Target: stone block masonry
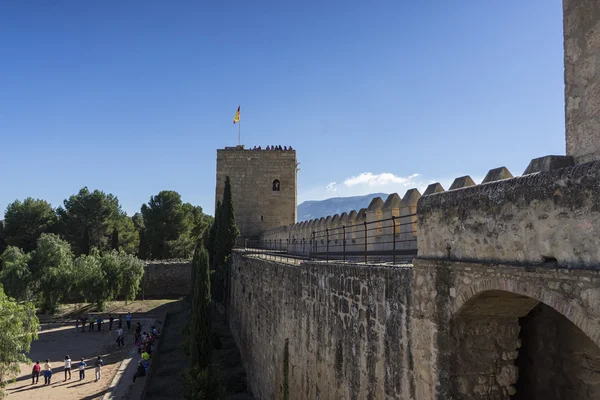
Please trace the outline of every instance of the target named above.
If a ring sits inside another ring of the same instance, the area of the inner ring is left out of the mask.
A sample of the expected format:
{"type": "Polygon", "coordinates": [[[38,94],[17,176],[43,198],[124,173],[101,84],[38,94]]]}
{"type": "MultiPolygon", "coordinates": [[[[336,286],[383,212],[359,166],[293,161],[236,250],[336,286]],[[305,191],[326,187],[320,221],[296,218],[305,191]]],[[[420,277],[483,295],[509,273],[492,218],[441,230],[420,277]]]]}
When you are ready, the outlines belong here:
{"type": "Polygon", "coordinates": [[[410,293],[412,269],[404,267],[371,267],[308,262],[293,266],[244,255],[236,251],[234,256],[229,314],[230,325],[241,352],[254,396],[258,399],[378,399],[391,398],[414,399],[414,389],[411,375],[413,360],[411,349],[410,324],[411,314],[410,293]],[[289,397],[283,396],[286,390],[289,397]]]}
{"type": "Polygon", "coordinates": [[[175,298],[188,295],[191,290],[191,262],[183,260],[163,260],[159,261],[150,261],[146,262],[144,276],[141,285],[142,291],[137,295],[140,299],[142,295],[146,298],[175,298]]]}
{"type": "Polygon", "coordinates": [[[250,238],[257,237],[266,230],[296,222],[297,178],[297,163],[295,150],[288,149],[282,150],[248,150],[241,146],[217,150],[216,195],[216,201],[222,201],[223,192],[226,176],[230,177],[236,220],[242,238],[250,238]]]}

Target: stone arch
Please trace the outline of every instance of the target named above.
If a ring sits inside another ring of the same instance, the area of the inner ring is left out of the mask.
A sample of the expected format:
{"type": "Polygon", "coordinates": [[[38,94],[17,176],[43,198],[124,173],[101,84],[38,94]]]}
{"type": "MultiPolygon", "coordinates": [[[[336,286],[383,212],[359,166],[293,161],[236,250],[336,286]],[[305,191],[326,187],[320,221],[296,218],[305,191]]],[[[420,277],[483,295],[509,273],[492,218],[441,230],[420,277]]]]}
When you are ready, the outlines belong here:
{"type": "Polygon", "coordinates": [[[444,386],[449,388],[451,398],[486,400],[540,400],[554,400],[567,398],[596,399],[600,394],[600,347],[597,340],[598,328],[593,327],[584,307],[563,297],[558,290],[551,290],[543,283],[497,277],[479,281],[462,288],[450,305],[449,335],[448,374],[444,386]]]}
{"type": "Polygon", "coordinates": [[[573,301],[567,302],[561,295],[554,291],[546,288],[541,284],[534,284],[530,282],[513,280],[513,279],[493,277],[488,279],[479,280],[469,285],[462,288],[457,294],[453,305],[450,307],[451,317],[457,314],[463,307],[468,302],[482,293],[489,291],[499,291],[517,294],[518,295],[531,298],[548,306],[564,316],[587,335],[596,345],[600,347],[600,325],[596,321],[592,321],[581,305],[573,301]]]}

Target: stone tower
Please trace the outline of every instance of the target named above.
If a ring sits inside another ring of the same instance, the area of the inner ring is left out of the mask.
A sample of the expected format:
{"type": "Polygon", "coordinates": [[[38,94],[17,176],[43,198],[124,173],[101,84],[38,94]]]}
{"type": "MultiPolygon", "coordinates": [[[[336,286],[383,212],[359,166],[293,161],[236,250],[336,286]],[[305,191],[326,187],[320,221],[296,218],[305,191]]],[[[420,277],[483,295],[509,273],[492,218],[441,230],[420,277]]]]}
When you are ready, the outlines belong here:
{"type": "Polygon", "coordinates": [[[576,164],[600,160],[600,2],[596,0],[563,0],[565,88],[566,136],[566,151],[568,156],[572,156],[576,164]]]}
{"type": "Polygon", "coordinates": [[[296,209],[297,193],[297,163],[295,150],[270,150],[246,149],[242,145],[217,150],[216,185],[216,201],[222,201],[224,187],[226,176],[230,177],[236,220],[242,238],[251,239],[258,239],[261,233],[269,229],[296,223],[297,213],[296,209]]]}

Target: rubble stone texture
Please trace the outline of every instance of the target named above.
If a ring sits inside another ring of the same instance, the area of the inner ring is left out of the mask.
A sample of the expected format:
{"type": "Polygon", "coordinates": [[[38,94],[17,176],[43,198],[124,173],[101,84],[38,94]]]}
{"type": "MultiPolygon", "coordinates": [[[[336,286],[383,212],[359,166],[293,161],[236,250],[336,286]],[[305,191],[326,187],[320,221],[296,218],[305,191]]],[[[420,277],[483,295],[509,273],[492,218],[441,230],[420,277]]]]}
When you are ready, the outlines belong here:
{"type": "Polygon", "coordinates": [[[576,163],[582,163],[600,159],[600,3],[596,0],[563,0],[565,87],[566,137],[566,154],[574,157],[576,163]]]}

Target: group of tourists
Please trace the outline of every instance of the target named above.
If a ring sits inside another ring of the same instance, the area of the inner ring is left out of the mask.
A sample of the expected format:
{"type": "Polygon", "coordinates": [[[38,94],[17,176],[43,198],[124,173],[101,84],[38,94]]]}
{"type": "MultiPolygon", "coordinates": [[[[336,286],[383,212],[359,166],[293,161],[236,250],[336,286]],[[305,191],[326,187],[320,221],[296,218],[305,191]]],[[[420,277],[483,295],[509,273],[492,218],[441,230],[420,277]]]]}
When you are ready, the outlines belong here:
{"type": "MultiPolygon", "coordinates": [[[[138,377],[146,376],[150,367],[150,361],[154,346],[156,340],[160,338],[160,331],[154,326],[152,326],[150,332],[142,331],[142,325],[138,321],[135,326],[135,344],[141,357],[135,375],[134,373],[133,382],[138,377]]],[[[75,327],[77,333],[86,331],[86,326],[88,332],[95,330],[102,331],[102,326],[104,319],[100,316],[84,315],[76,318],[75,327]]],[[[53,370],[50,360],[46,360],[42,366],[37,360],[32,369],[32,385],[38,383],[41,374],[44,378],[44,385],[51,385],[53,370]]],[[[69,355],[64,356],[64,381],[70,380],[72,366],[78,368],[80,381],[85,379],[85,372],[88,365],[82,357],[78,363],[73,363],[69,355]]],[[[125,346],[124,339],[125,335],[123,327],[123,318],[119,315],[117,319],[110,314],[108,316],[108,329],[111,333],[113,329],[113,324],[117,324],[116,336],[117,348],[125,346]]],[[[91,364],[95,370],[95,382],[99,381],[101,377],[101,373],[104,362],[100,355],[91,364]]],[[[129,311],[125,317],[127,329],[131,330],[132,317],[129,311]]]]}
{"type": "MultiPolygon", "coordinates": [[[[43,366],[43,372],[41,371],[42,367],[39,360],[33,365],[32,374],[32,380],[31,384],[37,384],[39,381],[40,372],[44,377],[44,385],[50,385],[53,373],[53,369],[49,360],[47,359],[43,366]]],[[[71,380],[71,375],[72,361],[69,355],[66,355],[64,359],[64,381],[71,380]]],[[[95,382],[99,381],[101,377],[101,372],[104,362],[99,354],[93,364],[95,370],[95,382]]],[[[79,379],[80,381],[85,379],[85,371],[87,364],[82,357],[77,365],[79,370],[79,379]]]]}
{"type": "Polygon", "coordinates": [[[133,382],[135,382],[137,377],[145,376],[150,367],[150,361],[153,350],[155,340],[160,339],[160,331],[154,326],[151,327],[151,332],[142,332],[141,324],[138,322],[135,329],[135,342],[138,350],[138,354],[141,354],[141,360],[139,360],[137,370],[133,378],[133,382]]]}
{"type": "MultiPolygon", "coordinates": [[[[90,315],[87,316],[76,317],[75,326],[77,333],[86,331],[86,323],[88,328],[88,332],[93,331],[95,327],[100,333],[104,319],[100,315],[93,317],[90,315]],[[80,323],[81,325],[81,331],[80,328],[80,323]]],[[[129,331],[131,329],[131,325],[132,319],[131,313],[128,312],[125,318],[128,329],[129,331]]],[[[112,331],[113,326],[115,319],[110,313],[109,315],[109,331],[112,331]]],[[[116,320],[118,325],[118,329],[122,329],[123,323],[122,316],[119,315],[116,320]]]]}

